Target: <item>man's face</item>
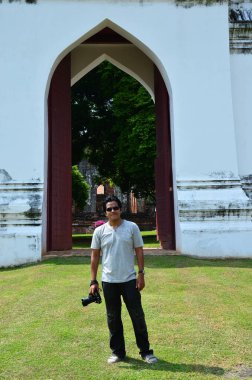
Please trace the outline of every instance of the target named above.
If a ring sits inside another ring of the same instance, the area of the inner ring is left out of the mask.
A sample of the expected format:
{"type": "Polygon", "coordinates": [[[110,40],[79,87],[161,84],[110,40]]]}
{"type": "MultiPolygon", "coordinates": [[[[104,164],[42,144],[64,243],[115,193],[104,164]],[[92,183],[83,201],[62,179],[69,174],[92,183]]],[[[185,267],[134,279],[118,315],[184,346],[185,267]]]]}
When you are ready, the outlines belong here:
{"type": "Polygon", "coordinates": [[[120,220],[121,216],[121,211],[116,201],[111,201],[113,202],[108,202],[106,205],[106,216],[109,220],[110,221],[116,221],[120,220]]]}

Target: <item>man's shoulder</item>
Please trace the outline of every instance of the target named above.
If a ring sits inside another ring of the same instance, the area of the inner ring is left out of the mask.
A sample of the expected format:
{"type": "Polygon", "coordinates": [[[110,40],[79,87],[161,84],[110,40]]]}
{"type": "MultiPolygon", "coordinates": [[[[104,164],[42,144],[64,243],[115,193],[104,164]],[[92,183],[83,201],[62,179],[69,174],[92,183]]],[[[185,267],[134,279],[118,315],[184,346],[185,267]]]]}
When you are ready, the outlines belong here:
{"type": "Polygon", "coordinates": [[[135,225],[137,224],[133,222],[125,219],[123,219],[123,224],[126,225],[130,226],[131,225],[135,225]]]}
{"type": "Polygon", "coordinates": [[[123,222],[124,226],[127,228],[135,229],[139,229],[138,225],[134,222],[130,221],[124,219],[123,222]]]}
{"type": "Polygon", "coordinates": [[[98,234],[103,233],[106,228],[107,228],[108,224],[107,222],[95,228],[94,233],[94,234],[98,234]]]}

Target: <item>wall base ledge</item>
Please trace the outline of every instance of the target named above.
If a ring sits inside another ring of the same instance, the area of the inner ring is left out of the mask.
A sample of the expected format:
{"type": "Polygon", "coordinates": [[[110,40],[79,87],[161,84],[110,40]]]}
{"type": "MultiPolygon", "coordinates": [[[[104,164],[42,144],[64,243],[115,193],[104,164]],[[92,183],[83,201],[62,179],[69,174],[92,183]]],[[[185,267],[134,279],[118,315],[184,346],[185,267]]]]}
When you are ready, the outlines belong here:
{"type": "Polygon", "coordinates": [[[24,226],[21,228],[14,227],[4,230],[0,228],[0,267],[7,267],[18,266],[30,263],[35,263],[41,260],[41,226],[39,227],[24,226]]]}
{"type": "Polygon", "coordinates": [[[239,222],[229,223],[225,222],[215,223],[181,223],[180,226],[181,229],[180,253],[196,257],[215,258],[252,258],[252,221],[248,222],[239,222]]]}

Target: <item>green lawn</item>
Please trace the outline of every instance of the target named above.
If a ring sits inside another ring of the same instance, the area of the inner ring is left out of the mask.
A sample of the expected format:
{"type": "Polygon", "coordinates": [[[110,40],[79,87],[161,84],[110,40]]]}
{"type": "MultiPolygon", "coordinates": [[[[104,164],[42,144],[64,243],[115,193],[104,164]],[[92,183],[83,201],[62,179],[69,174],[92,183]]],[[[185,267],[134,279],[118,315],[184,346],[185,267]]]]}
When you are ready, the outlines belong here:
{"type": "Polygon", "coordinates": [[[158,363],[151,366],[141,361],[139,357],[130,320],[124,306],[123,312],[128,360],[111,366],[105,363],[110,354],[104,302],[83,308],[80,301],[81,297],[87,296],[90,276],[90,257],[53,258],[39,264],[0,270],[1,306],[0,343],[0,380],[8,380],[138,380],[151,380],[226,379],[230,371],[242,366],[251,368],[252,336],[252,283],[251,278],[252,260],[203,260],[177,256],[156,257],[146,256],[146,287],[142,293],[142,297],[151,345],[159,359],[158,363]]]}
{"type": "MultiPolygon", "coordinates": [[[[92,237],[92,234],[73,234],[72,238],[73,244],[73,249],[77,249],[90,248],[91,241],[92,237]]],[[[143,238],[145,248],[159,248],[160,246],[159,242],[156,239],[156,231],[141,231],[141,234],[143,238]]]]}

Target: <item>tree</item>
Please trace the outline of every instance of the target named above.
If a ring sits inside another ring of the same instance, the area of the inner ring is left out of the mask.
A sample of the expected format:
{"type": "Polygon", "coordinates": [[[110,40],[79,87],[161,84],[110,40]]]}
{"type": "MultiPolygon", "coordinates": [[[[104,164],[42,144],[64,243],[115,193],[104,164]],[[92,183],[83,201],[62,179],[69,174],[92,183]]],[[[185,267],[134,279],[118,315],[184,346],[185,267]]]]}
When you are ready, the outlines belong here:
{"type": "Polygon", "coordinates": [[[123,192],[133,191],[135,195],[145,197],[149,196],[153,197],[155,192],[154,173],[154,162],[156,154],[155,123],[154,105],[150,96],[139,82],[107,62],[104,62],[74,85],[72,89],[73,139],[73,163],[77,163],[84,157],[92,164],[96,166],[99,172],[98,182],[103,183],[109,179],[121,188],[123,192]]]}
{"type": "Polygon", "coordinates": [[[85,207],[88,197],[89,186],[80,172],[77,165],[73,165],[75,166],[72,166],[72,197],[74,201],[76,206],[80,209],[82,209],[85,207]]]}
{"type": "Polygon", "coordinates": [[[115,181],[121,183],[122,190],[125,191],[130,188],[136,196],[141,196],[146,197],[149,195],[153,196],[155,190],[154,171],[154,162],[156,155],[155,117],[153,102],[145,89],[137,82],[127,75],[121,81],[122,86],[119,91],[115,94],[114,101],[114,111],[116,118],[116,127],[120,132],[117,142],[117,147],[114,159],[115,165],[117,169],[116,174],[115,181]]]}

